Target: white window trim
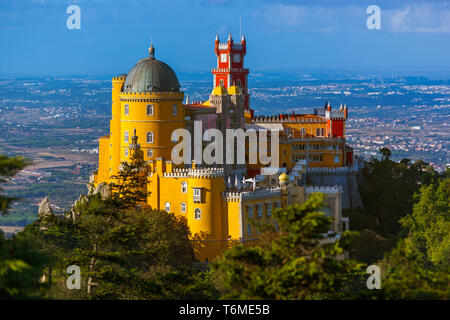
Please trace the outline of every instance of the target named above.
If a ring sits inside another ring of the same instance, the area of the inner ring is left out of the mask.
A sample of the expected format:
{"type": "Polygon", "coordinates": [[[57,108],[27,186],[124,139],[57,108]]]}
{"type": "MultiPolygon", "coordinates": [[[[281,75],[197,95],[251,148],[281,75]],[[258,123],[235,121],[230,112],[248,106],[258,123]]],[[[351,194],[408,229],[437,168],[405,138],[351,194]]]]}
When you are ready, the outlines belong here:
{"type": "Polygon", "coordinates": [[[124,133],[124,143],[129,143],[129,133],[130,132],[126,131],[124,133]]]}
{"type": "Polygon", "coordinates": [[[196,220],[200,220],[201,218],[201,210],[198,208],[197,207],[194,211],[194,219],[196,220]],[[198,211],[198,216],[197,214],[198,211]]]}
{"type": "Polygon", "coordinates": [[[188,185],[186,181],[182,181],[181,184],[181,192],[183,193],[187,193],[188,187],[188,185]]]}
{"type": "Polygon", "coordinates": [[[170,202],[165,202],[165,210],[166,212],[170,212],[170,202]]]}
{"type": "Polygon", "coordinates": [[[154,141],[154,136],[153,132],[147,132],[147,143],[153,143],[154,141]],[[148,138],[151,137],[151,139],[148,138]]]}
{"type": "Polygon", "coordinates": [[[152,116],[154,115],[154,105],[152,104],[147,104],[147,109],[146,111],[147,115],[152,116]],[[150,107],[151,113],[147,112],[149,111],[149,107],[150,107]]]}
{"type": "Polygon", "coordinates": [[[180,210],[182,213],[186,213],[187,209],[187,206],[185,202],[181,202],[180,206],[180,210]]]}

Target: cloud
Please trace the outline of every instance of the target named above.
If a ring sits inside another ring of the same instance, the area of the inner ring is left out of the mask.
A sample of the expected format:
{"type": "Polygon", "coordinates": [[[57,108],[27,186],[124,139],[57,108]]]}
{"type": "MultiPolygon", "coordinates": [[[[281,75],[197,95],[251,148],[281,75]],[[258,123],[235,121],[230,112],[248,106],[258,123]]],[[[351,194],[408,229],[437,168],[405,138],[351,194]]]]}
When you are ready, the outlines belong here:
{"type": "Polygon", "coordinates": [[[387,21],[387,30],[397,33],[450,33],[450,8],[446,2],[442,3],[427,3],[413,4],[402,7],[402,8],[382,11],[382,20],[387,21]],[[384,20],[383,15],[385,15],[384,20]]]}

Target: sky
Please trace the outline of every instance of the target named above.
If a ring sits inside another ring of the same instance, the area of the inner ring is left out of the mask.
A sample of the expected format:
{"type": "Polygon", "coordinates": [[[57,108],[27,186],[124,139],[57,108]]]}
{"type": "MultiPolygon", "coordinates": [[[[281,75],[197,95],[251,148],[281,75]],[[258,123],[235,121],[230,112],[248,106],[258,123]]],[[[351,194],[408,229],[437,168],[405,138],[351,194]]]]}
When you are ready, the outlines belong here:
{"type": "Polygon", "coordinates": [[[296,0],[97,0],[0,0],[0,76],[18,76],[102,75],[109,76],[127,73],[139,59],[147,56],[151,38],[156,49],[156,58],[167,63],[177,72],[208,72],[215,66],[214,41],[216,33],[224,43],[230,31],[237,42],[241,29],[247,40],[246,66],[254,71],[277,70],[298,70],[310,68],[328,69],[351,68],[416,68],[420,69],[450,67],[450,1],[416,0],[296,0]],[[81,12],[81,29],[67,29],[66,22],[70,15],[65,10],[72,4],[78,5],[81,12]],[[377,5],[380,9],[381,29],[368,29],[366,22],[370,15],[366,12],[368,5],[377,5]]]}

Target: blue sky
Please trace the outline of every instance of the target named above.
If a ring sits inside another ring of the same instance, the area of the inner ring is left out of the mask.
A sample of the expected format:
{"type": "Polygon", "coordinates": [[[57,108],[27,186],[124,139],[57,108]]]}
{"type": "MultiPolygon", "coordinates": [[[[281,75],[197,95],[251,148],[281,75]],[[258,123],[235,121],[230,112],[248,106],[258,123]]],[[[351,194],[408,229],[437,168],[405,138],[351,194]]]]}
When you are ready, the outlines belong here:
{"type": "Polygon", "coordinates": [[[128,72],[137,60],[147,55],[151,35],[156,49],[156,57],[168,63],[177,72],[209,71],[216,64],[213,49],[215,33],[225,42],[230,30],[237,41],[239,37],[239,17],[242,16],[242,29],[247,39],[246,65],[253,70],[294,70],[306,68],[381,68],[416,67],[425,68],[450,67],[450,1],[416,0],[349,0],[282,1],[270,0],[95,0],[22,0],[0,1],[0,74],[13,76],[34,75],[113,75],[128,72]],[[366,9],[371,3],[381,7],[381,30],[368,30],[366,26],[367,16],[366,9]],[[78,4],[81,10],[81,30],[68,30],[66,26],[67,17],[66,8],[72,4],[78,4]]]}

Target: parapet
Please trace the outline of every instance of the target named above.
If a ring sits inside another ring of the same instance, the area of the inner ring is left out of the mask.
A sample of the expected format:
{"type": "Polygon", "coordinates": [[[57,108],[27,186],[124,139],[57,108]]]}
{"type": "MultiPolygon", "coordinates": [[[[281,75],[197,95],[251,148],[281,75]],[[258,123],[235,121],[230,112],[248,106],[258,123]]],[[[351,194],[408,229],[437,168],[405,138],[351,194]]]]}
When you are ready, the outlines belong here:
{"type": "Polygon", "coordinates": [[[326,194],[341,194],[343,193],[343,189],[342,186],[338,186],[336,185],[334,186],[309,186],[305,187],[305,194],[310,194],[316,192],[318,192],[326,194]]]}
{"type": "Polygon", "coordinates": [[[339,175],[356,174],[357,170],[356,168],[352,167],[311,167],[306,170],[307,175],[339,175]]]}

